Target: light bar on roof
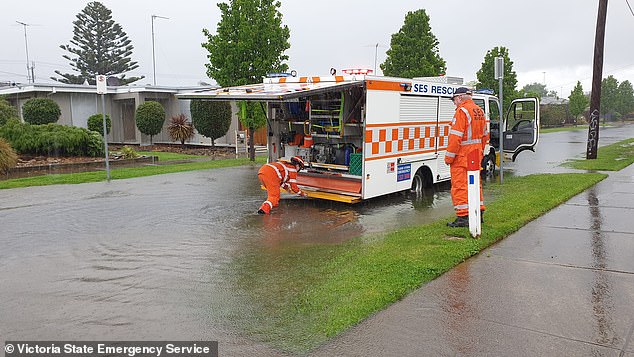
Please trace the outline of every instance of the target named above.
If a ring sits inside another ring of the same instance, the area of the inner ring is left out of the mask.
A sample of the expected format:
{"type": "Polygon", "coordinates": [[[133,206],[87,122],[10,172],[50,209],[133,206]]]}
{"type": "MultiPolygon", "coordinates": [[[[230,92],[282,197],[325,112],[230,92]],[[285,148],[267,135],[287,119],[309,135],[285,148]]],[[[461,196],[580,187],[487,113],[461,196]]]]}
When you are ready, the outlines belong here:
{"type": "Polygon", "coordinates": [[[360,68],[351,68],[349,69],[343,69],[342,72],[349,75],[365,75],[370,74],[374,71],[372,69],[360,68]]]}

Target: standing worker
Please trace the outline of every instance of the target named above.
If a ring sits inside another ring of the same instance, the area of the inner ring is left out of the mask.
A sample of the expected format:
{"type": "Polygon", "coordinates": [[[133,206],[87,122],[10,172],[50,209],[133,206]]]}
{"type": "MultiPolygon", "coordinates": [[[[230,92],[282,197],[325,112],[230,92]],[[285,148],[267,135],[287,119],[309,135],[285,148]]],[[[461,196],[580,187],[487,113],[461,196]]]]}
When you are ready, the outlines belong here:
{"type": "Polygon", "coordinates": [[[290,162],[283,160],[263,165],[258,172],[258,178],[267,191],[268,196],[266,201],[259,207],[258,214],[269,214],[272,209],[278,206],[280,198],[280,188],[296,193],[301,196],[306,196],[297,185],[297,173],[305,167],[304,161],[300,156],[295,156],[290,159],[290,162]]]}
{"type": "MultiPolygon", "coordinates": [[[[484,147],[488,144],[489,138],[485,113],[472,99],[470,90],[464,87],[459,87],[454,92],[452,99],[457,108],[452,121],[445,161],[450,166],[451,180],[451,195],[457,218],[452,222],[446,223],[450,227],[469,227],[467,167],[467,154],[474,150],[478,151],[478,162],[482,162],[484,147]]],[[[485,208],[482,193],[482,186],[480,186],[480,208],[483,215],[485,208]]]]}

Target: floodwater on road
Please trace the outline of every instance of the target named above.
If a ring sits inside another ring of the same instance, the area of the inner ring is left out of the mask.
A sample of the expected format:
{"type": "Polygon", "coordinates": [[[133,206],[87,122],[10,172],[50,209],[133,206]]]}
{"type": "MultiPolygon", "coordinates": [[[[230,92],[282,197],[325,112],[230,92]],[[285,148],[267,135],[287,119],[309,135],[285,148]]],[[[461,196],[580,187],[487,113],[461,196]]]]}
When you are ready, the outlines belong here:
{"type": "Polygon", "coordinates": [[[452,209],[447,185],[442,185],[418,198],[403,193],[354,205],[299,199],[283,200],[275,214],[263,217],[254,213],[267,194],[259,188],[256,167],[233,168],[191,172],[99,183],[0,190],[0,302],[0,335],[6,338],[23,340],[68,339],[80,340],[105,339],[143,340],[148,339],[204,339],[219,340],[224,351],[247,355],[258,343],[245,342],[231,316],[244,308],[243,301],[235,296],[236,286],[230,283],[236,262],[245,256],[275,251],[276,247],[293,245],[300,249],[306,245],[336,244],[364,234],[374,234],[406,226],[428,222],[451,215],[452,209]]]}
{"type": "MultiPolygon", "coordinates": [[[[579,171],[560,166],[564,162],[570,159],[585,159],[585,155],[587,146],[588,130],[586,126],[586,128],[574,131],[565,131],[542,134],[537,145],[535,152],[525,151],[518,155],[515,162],[503,163],[504,175],[507,168],[510,174],[520,176],[524,176],[536,173],[554,173],[577,172],[579,171]]],[[[634,124],[629,124],[610,127],[601,127],[599,137],[599,147],[607,145],[627,139],[634,138],[634,124]]]]}
{"type": "MultiPolygon", "coordinates": [[[[225,355],[279,355],[279,352],[249,338],[241,325],[252,312],[255,296],[248,296],[248,286],[238,286],[243,282],[258,284],[253,277],[262,277],[281,266],[280,260],[291,251],[317,245],[337,245],[354,237],[378,235],[401,227],[427,223],[452,215],[452,206],[447,184],[437,186],[420,197],[398,194],[353,205],[303,199],[286,199],[270,217],[254,214],[265,197],[257,179],[257,168],[237,167],[87,184],[0,190],[0,335],[7,340],[50,340],[61,339],[84,340],[218,340],[225,355]],[[247,264],[258,263],[241,270],[240,264],[247,264]]],[[[543,134],[536,153],[525,152],[506,167],[511,175],[559,171],[558,163],[585,152],[586,131],[543,134]]],[[[600,145],[634,136],[634,125],[601,131],[600,145]]]]}

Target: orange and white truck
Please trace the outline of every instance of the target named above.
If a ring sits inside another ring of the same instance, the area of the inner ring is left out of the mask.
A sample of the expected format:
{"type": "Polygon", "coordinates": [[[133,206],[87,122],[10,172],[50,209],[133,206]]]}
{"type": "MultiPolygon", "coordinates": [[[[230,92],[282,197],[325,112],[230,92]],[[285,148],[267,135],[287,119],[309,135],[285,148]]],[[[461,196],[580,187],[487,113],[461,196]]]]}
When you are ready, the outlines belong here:
{"type": "MultiPolygon", "coordinates": [[[[450,170],[444,161],[450,129],[455,107],[450,99],[455,89],[462,86],[462,80],[454,77],[396,78],[370,75],[363,71],[349,71],[350,74],[315,77],[300,77],[280,75],[264,78],[262,83],[242,86],[199,91],[178,95],[181,99],[195,99],[234,101],[258,101],[264,103],[267,113],[268,147],[269,162],[298,155],[310,165],[298,175],[298,184],[309,197],[352,203],[405,190],[420,192],[423,188],[439,182],[450,180],[450,170]]],[[[521,150],[533,150],[538,141],[539,105],[537,98],[523,98],[512,103],[504,125],[503,138],[504,156],[514,158],[521,150]]],[[[500,107],[497,97],[490,94],[474,92],[473,101],[483,108],[490,123],[491,145],[485,152],[483,171],[490,172],[494,171],[499,140],[499,124],[500,107]]]]}

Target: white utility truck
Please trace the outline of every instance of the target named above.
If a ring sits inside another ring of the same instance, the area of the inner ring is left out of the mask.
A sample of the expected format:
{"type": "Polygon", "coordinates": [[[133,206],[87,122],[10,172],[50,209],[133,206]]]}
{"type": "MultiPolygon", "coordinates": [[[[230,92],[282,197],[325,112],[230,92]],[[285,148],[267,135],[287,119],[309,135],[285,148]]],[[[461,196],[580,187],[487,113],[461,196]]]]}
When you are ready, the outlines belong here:
{"type": "MultiPolygon", "coordinates": [[[[451,179],[449,168],[444,161],[451,123],[455,110],[451,97],[455,89],[463,85],[461,79],[453,77],[430,77],[409,79],[374,76],[357,72],[352,74],[317,77],[299,77],[279,75],[266,78],[259,84],[200,91],[177,95],[180,99],[236,101],[260,101],[267,114],[268,146],[269,162],[300,155],[309,165],[298,176],[298,185],[311,197],[351,203],[404,190],[419,191],[435,183],[451,179]]],[[[524,98],[513,101],[506,118],[502,137],[505,157],[513,159],[523,150],[532,150],[538,141],[539,105],[537,98],[524,98]]],[[[496,164],[496,155],[500,137],[498,127],[500,111],[498,99],[490,94],[474,92],[473,99],[485,112],[491,131],[491,146],[486,149],[483,164],[483,172],[492,172],[496,164]]]]}

